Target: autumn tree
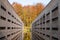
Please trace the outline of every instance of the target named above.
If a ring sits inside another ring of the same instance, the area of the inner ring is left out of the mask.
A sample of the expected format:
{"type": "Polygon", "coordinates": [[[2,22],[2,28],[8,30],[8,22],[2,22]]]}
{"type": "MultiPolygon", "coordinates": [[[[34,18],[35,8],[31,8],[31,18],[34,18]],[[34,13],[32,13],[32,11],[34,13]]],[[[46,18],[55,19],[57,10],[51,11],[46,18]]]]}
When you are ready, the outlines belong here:
{"type": "Polygon", "coordinates": [[[41,14],[40,13],[44,8],[44,6],[40,3],[35,4],[37,5],[30,5],[22,7],[22,5],[18,3],[15,2],[12,4],[16,12],[21,18],[25,24],[29,24],[30,25],[33,20],[39,15],[37,14],[41,14]]]}
{"type": "Polygon", "coordinates": [[[31,39],[30,38],[30,32],[27,32],[27,30],[30,30],[30,25],[34,19],[39,15],[37,14],[41,14],[40,13],[44,8],[44,6],[40,3],[35,4],[37,5],[30,5],[22,7],[22,5],[18,3],[14,2],[12,5],[16,12],[20,17],[24,23],[25,27],[24,25],[24,31],[26,31],[27,35],[24,35],[24,37],[27,37],[23,39],[26,40],[31,39]],[[29,39],[27,39],[27,38],[28,38],[29,39]]]}

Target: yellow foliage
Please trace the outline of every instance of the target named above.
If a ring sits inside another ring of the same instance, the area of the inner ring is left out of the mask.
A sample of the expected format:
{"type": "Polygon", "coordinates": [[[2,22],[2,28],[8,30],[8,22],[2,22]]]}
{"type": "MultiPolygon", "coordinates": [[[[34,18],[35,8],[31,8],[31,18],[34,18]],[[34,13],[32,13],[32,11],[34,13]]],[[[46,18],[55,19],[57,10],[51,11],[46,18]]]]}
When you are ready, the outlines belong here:
{"type": "Polygon", "coordinates": [[[24,23],[25,24],[24,28],[24,32],[23,30],[24,34],[24,40],[30,40],[30,38],[31,34],[29,30],[30,30],[30,25],[32,22],[40,13],[44,8],[44,6],[40,3],[35,4],[37,5],[27,6],[22,7],[22,5],[15,2],[12,4],[12,5],[16,12],[20,17],[24,23]]]}

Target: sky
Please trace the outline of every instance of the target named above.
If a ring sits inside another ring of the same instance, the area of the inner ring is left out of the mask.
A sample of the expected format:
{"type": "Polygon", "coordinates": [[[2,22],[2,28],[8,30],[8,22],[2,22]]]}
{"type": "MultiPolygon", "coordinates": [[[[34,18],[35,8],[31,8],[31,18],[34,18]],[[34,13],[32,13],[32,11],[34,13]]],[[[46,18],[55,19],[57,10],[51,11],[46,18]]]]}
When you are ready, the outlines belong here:
{"type": "Polygon", "coordinates": [[[22,4],[22,6],[30,5],[34,5],[38,3],[41,3],[46,6],[51,0],[7,0],[12,4],[14,2],[16,2],[22,4]]]}

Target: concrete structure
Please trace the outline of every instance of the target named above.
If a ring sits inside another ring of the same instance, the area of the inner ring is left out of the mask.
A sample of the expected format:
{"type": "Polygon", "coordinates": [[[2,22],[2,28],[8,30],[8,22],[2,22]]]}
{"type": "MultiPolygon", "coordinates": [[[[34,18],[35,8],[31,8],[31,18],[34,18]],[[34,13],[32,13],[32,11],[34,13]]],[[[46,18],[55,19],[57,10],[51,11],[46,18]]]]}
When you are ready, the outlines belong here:
{"type": "Polygon", "coordinates": [[[34,21],[32,24],[32,40],[60,40],[60,0],[51,0],[51,1],[46,7],[40,14],[34,21]]]}
{"type": "Polygon", "coordinates": [[[16,13],[13,8],[9,3],[8,0],[0,0],[0,40],[23,40],[23,35],[22,31],[24,23],[23,25],[23,23],[16,13]]]}

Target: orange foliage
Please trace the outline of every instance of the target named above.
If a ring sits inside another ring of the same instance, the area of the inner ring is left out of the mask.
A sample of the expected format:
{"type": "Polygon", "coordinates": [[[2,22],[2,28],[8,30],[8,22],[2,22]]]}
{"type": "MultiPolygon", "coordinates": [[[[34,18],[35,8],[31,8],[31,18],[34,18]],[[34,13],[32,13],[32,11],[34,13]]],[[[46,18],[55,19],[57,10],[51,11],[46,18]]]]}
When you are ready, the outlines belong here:
{"type": "Polygon", "coordinates": [[[31,5],[30,7],[30,5],[22,7],[22,5],[14,2],[12,5],[14,8],[16,12],[21,18],[26,25],[26,26],[30,25],[33,20],[39,15],[37,14],[41,14],[40,13],[44,8],[44,6],[40,3],[35,4],[37,5],[31,5]]]}
{"type": "Polygon", "coordinates": [[[18,15],[21,15],[22,9],[22,5],[15,2],[12,4],[12,5],[18,15]]]}

